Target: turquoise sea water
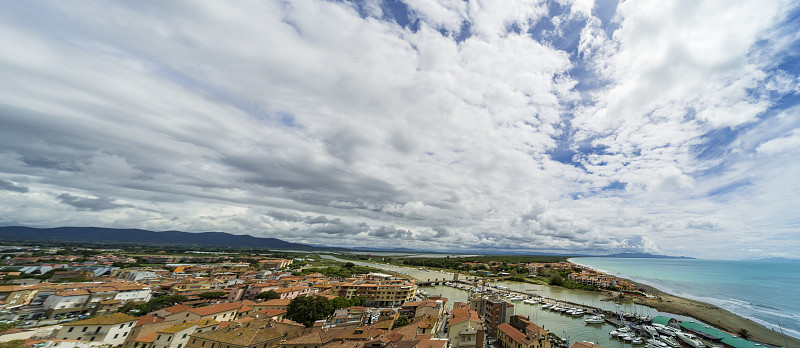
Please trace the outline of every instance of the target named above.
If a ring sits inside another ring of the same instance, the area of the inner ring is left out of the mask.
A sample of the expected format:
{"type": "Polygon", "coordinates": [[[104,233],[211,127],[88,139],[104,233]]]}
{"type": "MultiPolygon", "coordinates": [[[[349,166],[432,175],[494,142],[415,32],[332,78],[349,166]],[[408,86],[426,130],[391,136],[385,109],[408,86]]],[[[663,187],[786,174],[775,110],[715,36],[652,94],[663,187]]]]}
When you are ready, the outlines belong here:
{"type": "Polygon", "coordinates": [[[672,294],[713,304],[728,310],[736,314],[760,323],[777,331],[780,330],[789,335],[800,338],[800,262],[771,262],[657,259],[607,258],[572,258],[574,263],[657,287],[661,290],[672,294]]]}

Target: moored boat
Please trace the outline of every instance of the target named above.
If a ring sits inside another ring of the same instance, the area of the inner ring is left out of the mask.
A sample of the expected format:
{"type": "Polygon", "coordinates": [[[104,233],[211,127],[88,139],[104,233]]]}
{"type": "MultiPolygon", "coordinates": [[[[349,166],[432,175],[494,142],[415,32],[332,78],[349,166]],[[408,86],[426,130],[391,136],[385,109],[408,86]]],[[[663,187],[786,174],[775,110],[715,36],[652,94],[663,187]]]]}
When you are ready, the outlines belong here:
{"type": "Polygon", "coordinates": [[[676,335],[677,337],[690,346],[696,348],[702,348],[706,346],[698,339],[692,334],[687,333],[683,332],[677,332],[676,335]]]}
{"type": "Polygon", "coordinates": [[[680,346],[679,342],[676,341],[675,338],[666,336],[661,336],[658,338],[669,346],[675,348],[679,348],[680,346]]]}
{"type": "Polygon", "coordinates": [[[597,316],[592,316],[590,317],[585,319],[585,323],[588,324],[601,324],[605,322],[604,318],[597,316]]]}
{"type": "Polygon", "coordinates": [[[647,325],[643,325],[642,327],[644,331],[650,335],[652,337],[657,337],[658,335],[658,334],[655,328],[651,326],[647,325]]]}

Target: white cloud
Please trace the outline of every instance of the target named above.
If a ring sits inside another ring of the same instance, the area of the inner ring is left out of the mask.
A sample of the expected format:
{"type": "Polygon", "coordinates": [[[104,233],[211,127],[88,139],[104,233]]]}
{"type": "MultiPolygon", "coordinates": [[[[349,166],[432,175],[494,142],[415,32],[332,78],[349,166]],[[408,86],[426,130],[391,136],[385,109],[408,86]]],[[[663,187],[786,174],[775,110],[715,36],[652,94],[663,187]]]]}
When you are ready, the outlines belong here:
{"type": "MultiPolygon", "coordinates": [[[[304,0],[231,4],[211,2],[119,4],[106,2],[1,4],[0,81],[0,175],[3,224],[51,225],[92,225],[197,231],[219,230],[341,246],[393,246],[396,238],[407,238],[406,246],[424,248],[479,247],[596,252],[611,250],[694,252],[719,257],[714,250],[684,248],[683,239],[704,230],[698,240],[731,234],[743,237],[769,227],[786,234],[788,224],[779,182],[798,182],[784,173],[795,164],[780,163],[776,155],[797,149],[796,110],[770,115],[776,99],[797,91],[797,77],[772,66],[796,35],[775,27],[787,5],[774,2],[713,3],[677,2],[655,6],[641,2],[621,2],[612,24],[593,16],[593,1],[562,1],[563,13],[549,19],[552,5],[538,1],[405,1],[419,25],[415,30],[384,19],[391,12],[381,0],[355,4],[304,0]],[[546,34],[575,40],[573,51],[562,51],[527,31],[548,21],[555,27],[546,34]],[[556,151],[574,154],[574,164],[554,161],[556,151]],[[730,143],[707,138],[726,129],[733,134],[730,143]],[[717,144],[719,154],[703,157],[697,150],[717,144]],[[762,218],[745,217],[756,206],[768,207],[762,218]]],[[[765,238],[761,246],[780,248],[765,238]]]]}

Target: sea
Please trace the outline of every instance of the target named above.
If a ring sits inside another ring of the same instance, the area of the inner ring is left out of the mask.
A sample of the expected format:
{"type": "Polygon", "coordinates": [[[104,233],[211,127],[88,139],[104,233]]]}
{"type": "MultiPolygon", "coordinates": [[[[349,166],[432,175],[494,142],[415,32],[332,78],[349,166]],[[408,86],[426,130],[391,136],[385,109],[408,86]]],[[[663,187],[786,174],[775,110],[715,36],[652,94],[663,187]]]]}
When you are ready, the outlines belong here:
{"type": "Polygon", "coordinates": [[[800,338],[800,261],[732,261],[689,259],[600,258],[595,256],[587,258],[572,258],[570,261],[593,269],[653,286],[667,293],[716,305],[738,315],[757,322],[767,327],[794,337],[800,338]]]}

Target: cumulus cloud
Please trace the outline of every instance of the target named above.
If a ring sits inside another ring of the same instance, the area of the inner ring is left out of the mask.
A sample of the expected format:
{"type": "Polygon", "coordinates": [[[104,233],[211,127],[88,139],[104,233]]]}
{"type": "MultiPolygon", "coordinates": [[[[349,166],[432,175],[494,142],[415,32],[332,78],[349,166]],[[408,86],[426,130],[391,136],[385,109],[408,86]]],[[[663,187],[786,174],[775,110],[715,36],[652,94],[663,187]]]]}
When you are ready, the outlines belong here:
{"type": "Polygon", "coordinates": [[[768,230],[777,235],[747,246],[796,254],[799,245],[774,242],[796,227],[789,202],[800,186],[792,174],[798,165],[785,159],[797,150],[798,111],[789,104],[796,99],[800,78],[792,64],[798,33],[785,17],[796,3],[745,1],[739,3],[679,1],[660,5],[626,0],[614,5],[589,1],[369,1],[350,3],[305,0],[227,4],[208,1],[126,4],[91,1],[76,3],[0,3],[0,116],[0,201],[0,223],[38,226],[85,225],[195,231],[217,230],[337,246],[406,247],[444,250],[481,248],[592,253],[638,250],[726,257],[704,246],[715,239],[734,249],[748,237],[768,230]]]}

